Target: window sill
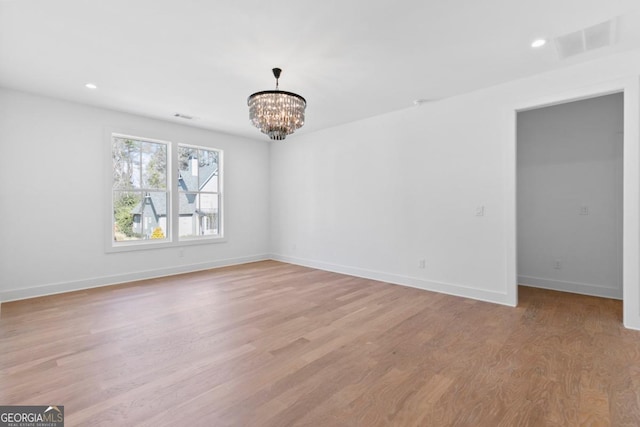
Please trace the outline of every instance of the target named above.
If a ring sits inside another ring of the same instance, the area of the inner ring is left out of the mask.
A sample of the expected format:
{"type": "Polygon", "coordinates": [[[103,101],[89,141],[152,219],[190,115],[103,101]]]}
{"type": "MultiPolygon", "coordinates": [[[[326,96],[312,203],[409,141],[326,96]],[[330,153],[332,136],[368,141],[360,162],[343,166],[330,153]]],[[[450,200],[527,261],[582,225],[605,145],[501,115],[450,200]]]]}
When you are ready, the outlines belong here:
{"type": "Polygon", "coordinates": [[[105,250],[106,253],[119,253],[124,252],[150,250],[185,247],[199,245],[226,243],[227,239],[224,237],[209,237],[207,238],[197,238],[181,240],[176,242],[169,241],[163,242],[137,241],[129,243],[124,242],[114,246],[110,245],[105,250]]]}

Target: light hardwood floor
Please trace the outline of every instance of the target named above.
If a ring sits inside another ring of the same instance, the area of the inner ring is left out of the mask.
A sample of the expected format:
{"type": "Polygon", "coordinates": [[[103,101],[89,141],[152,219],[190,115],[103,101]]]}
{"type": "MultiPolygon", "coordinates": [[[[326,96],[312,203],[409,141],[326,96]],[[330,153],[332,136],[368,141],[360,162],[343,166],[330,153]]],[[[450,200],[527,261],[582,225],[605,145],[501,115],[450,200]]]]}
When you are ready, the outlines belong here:
{"type": "Polygon", "coordinates": [[[512,308],[269,261],[190,274],[3,304],[0,319],[0,404],[64,404],[67,426],[290,426],[578,426],[640,426],[640,333],[622,328],[621,302],[529,288],[520,288],[520,306],[512,308]]]}

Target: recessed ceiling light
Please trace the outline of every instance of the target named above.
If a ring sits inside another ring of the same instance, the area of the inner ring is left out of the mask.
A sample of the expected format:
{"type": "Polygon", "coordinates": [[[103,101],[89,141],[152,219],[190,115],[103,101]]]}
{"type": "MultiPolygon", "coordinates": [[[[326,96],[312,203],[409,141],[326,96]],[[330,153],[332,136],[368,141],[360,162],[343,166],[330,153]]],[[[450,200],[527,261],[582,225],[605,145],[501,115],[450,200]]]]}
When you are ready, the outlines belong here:
{"type": "Polygon", "coordinates": [[[531,43],[531,47],[534,48],[539,48],[545,45],[546,44],[546,40],[544,39],[536,39],[531,43]]]}
{"type": "Polygon", "coordinates": [[[94,90],[92,89],[97,89],[97,85],[96,85],[92,83],[88,83],[84,86],[89,89],[90,89],[94,90]]]}

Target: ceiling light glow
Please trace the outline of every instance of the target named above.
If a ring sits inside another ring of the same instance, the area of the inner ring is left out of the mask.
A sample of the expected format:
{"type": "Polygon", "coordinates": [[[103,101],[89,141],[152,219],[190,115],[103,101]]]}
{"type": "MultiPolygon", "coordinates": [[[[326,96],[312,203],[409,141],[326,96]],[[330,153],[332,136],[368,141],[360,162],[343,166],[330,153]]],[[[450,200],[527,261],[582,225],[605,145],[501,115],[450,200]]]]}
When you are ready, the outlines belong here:
{"type": "Polygon", "coordinates": [[[89,89],[90,89],[94,90],[92,89],[97,89],[97,85],[96,85],[92,83],[88,83],[84,86],[89,89]]]}
{"type": "Polygon", "coordinates": [[[546,44],[546,40],[544,39],[537,39],[532,42],[531,45],[532,48],[539,48],[545,45],[546,44]]]}

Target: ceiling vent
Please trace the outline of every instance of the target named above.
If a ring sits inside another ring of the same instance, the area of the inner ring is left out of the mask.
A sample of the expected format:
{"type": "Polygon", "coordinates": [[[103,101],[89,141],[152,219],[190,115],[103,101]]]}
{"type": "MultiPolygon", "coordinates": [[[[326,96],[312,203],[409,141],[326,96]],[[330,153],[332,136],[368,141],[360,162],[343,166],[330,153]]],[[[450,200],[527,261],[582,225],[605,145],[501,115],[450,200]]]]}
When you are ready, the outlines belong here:
{"type": "Polygon", "coordinates": [[[425,104],[430,103],[436,101],[433,99],[415,99],[412,103],[416,106],[421,106],[425,104]]]}
{"type": "Polygon", "coordinates": [[[560,58],[563,59],[584,53],[593,50],[612,45],[616,42],[617,17],[608,21],[574,32],[563,35],[555,38],[555,44],[560,58]]]}
{"type": "Polygon", "coordinates": [[[195,117],[179,113],[175,113],[173,117],[180,118],[188,120],[191,120],[195,117]]]}

